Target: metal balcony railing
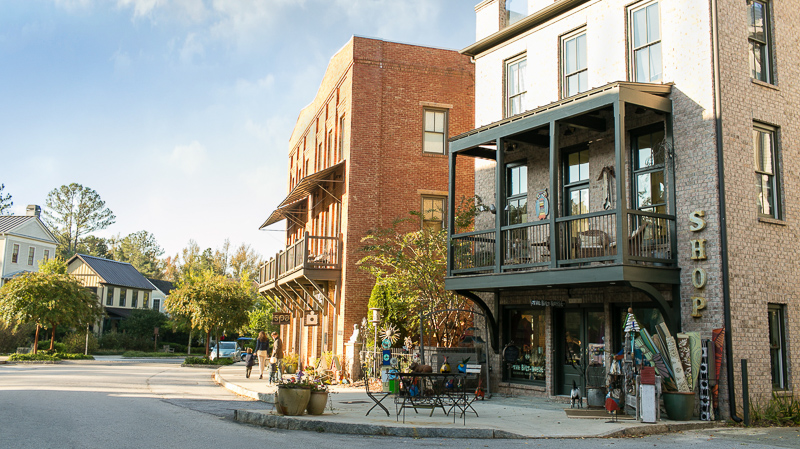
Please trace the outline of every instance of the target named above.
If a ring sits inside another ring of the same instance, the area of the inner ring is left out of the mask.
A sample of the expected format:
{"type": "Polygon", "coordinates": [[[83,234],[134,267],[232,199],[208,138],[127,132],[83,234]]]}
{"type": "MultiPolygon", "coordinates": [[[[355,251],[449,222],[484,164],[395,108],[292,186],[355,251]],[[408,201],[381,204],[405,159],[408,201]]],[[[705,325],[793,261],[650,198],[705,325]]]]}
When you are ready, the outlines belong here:
{"type": "Polygon", "coordinates": [[[336,237],[310,236],[306,233],[304,237],[282,251],[259,267],[259,285],[264,285],[273,282],[299,270],[341,270],[341,246],[340,239],[336,237]]]}

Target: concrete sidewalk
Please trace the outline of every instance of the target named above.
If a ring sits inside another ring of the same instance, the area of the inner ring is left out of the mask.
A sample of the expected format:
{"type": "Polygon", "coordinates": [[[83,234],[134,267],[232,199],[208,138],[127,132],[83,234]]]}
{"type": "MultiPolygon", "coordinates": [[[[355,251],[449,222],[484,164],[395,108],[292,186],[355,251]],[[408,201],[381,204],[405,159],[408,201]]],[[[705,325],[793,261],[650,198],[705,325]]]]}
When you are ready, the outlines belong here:
{"type": "MultiPolygon", "coordinates": [[[[390,417],[377,406],[367,417],[366,412],[374,404],[363,388],[348,388],[344,386],[333,386],[329,398],[329,407],[322,416],[283,416],[274,411],[250,410],[235,410],[235,417],[237,421],[274,428],[336,433],[415,437],[474,438],[576,438],[613,437],[654,434],[685,430],[718,427],[725,422],[704,422],[698,421],[680,422],[663,420],[656,424],[646,424],[631,420],[622,420],[610,424],[610,415],[599,418],[568,418],[565,411],[570,405],[542,398],[492,396],[489,400],[473,402],[473,406],[479,416],[468,412],[465,425],[463,418],[444,415],[443,410],[435,410],[432,417],[429,410],[421,410],[417,413],[410,409],[395,417],[395,404],[390,397],[383,401],[390,412],[390,417]]],[[[259,380],[256,366],[250,378],[245,378],[245,365],[239,363],[216,370],[215,378],[220,385],[238,394],[267,402],[273,402],[277,387],[268,385],[266,379],[259,380]]]]}

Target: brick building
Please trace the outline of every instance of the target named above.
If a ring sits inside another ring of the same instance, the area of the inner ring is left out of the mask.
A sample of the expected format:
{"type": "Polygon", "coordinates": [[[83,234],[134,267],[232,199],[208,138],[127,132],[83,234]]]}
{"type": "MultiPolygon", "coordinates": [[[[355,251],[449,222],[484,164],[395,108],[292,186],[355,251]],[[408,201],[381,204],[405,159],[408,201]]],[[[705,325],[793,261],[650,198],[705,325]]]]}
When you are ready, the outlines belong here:
{"type": "MultiPolygon", "coordinates": [[[[331,59],[314,101],[301,111],[289,142],[288,195],[269,216],[261,228],[286,219],[286,249],[260,267],[260,294],[291,315],[291,323],[280,327],[288,351],[298,353],[301,361],[311,361],[325,351],[343,354],[343,344],[352,334],[354,325],[367,316],[367,304],[375,279],[355,264],[364,256],[361,240],[369,230],[389,226],[396,218],[407,218],[409,211],[425,211],[419,226],[444,226],[448,183],[448,138],[471,128],[474,120],[474,67],[469,58],[454,51],[354,37],[331,59]]],[[[463,160],[455,170],[457,183],[470,197],[474,184],[474,172],[471,161],[463,160]]],[[[415,225],[408,230],[420,229],[415,225]]]]}
{"type": "MultiPolygon", "coordinates": [[[[486,0],[476,5],[477,41],[460,52],[476,59],[476,128],[450,139],[451,163],[475,162],[475,193],[494,210],[478,214],[474,232],[452,235],[446,287],[472,299],[490,317],[491,343],[495,350],[493,390],[548,396],[567,394],[574,380],[584,388],[604,383],[613,355],[621,349],[624,314],[631,306],[644,327],[655,335],[657,324],[663,322],[672,333],[696,333],[702,341],[711,339],[715,329],[725,329],[718,417],[742,415],[741,360],[748,360],[750,397],[767,400],[772,393],[788,394],[799,385],[800,358],[791,356],[800,331],[796,255],[798,226],[797,141],[800,131],[796,113],[800,91],[794,54],[800,14],[786,2],[763,0],[529,0],[522,14],[509,14],[505,0],[486,0]],[[501,364],[502,349],[510,345],[519,348],[519,359],[501,364]]],[[[450,185],[450,211],[460,186],[450,185]]]]}

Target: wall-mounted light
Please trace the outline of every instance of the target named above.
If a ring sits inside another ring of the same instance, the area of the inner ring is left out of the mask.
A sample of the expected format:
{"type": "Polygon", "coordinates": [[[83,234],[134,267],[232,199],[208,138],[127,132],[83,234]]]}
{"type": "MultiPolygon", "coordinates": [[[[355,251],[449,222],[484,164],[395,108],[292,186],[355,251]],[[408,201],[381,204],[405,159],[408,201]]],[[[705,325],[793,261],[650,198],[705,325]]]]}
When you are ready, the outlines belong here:
{"type": "Polygon", "coordinates": [[[480,205],[475,209],[480,212],[484,212],[488,211],[492,213],[496,213],[496,208],[494,204],[492,204],[487,207],[486,205],[480,205]]]}

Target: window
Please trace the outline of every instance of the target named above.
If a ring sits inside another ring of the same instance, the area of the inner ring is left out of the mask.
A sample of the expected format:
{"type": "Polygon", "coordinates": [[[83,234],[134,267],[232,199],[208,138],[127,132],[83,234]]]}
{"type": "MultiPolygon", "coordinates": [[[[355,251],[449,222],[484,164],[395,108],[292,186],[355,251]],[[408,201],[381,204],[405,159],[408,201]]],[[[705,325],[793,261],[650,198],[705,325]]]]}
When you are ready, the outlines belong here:
{"type": "Polygon", "coordinates": [[[333,165],[335,161],[335,157],[334,136],[334,131],[330,130],[328,133],[327,143],[328,147],[328,155],[329,165],[333,165]]]}
{"type": "Polygon", "coordinates": [[[113,306],[113,304],[114,288],[110,287],[106,287],[106,306],[113,306]]]}
{"type": "Polygon", "coordinates": [[[566,153],[565,158],[565,207],[566,215],[579,215],[589,213],[589,150],[584,144],[577,149],[566,153]]]}
{"type": "Polygon", "coordinates": [[[140,293],[136,290],[131,290],[131,307],[133,308],[137,308],[138,302],[138,293],[140,293]]]}
{"type": "Polygon", "coordinates": [[[659,213],[666,213],[665,170],[665,152],[662,144],[665,134],[662,125],[658,124],[657,126],[632,135],[634,179],[634,200],[636,209],[659,213]]]}
{"type": "Polygon", "coordinates": [[[150,292],[145,291],[143,294],[142,308],[147,309],[148,307],[149,302],[150,292]]]}
{"type": "Polygon", "coordinates": [[[780,390],[787,389],[788,385],[787,378],[787,360],[785,346],[786,339],[785,326],[785,305],[770,304],[768,308],[769,336],[771,372],[773,389],[780,390]]]}
{"type": "Polygon", "coordinates": [[[526,89],[524,80],[526,68],[526,59],[523,57],[508,62],[506,65],[506,116],[512,116],[520,113],[523,111],[526,89]]]}
{"type": "Polygon", "coordinates": [[[125,307],[126,303],[127,290],[123,288],[120,289],[119,300],[119,306],[121,307],[125,307]]]}
{"type": "Polygon", "coordinates": [[[445,147],[447,124],[447,111],[443,110],[427,109],[424,109],[424,127],[423,152],[428,153],[441,154],[445,154],[445,147]]]}
{"type": "Polygon", "coordinates": [[[756,185],[758,194],[758,198],[757,202],[759,215],[764,217],[779,218],[779,195],[776,177],[776,160],[775,137],[776,133],[775,129],[762,125],[755,125],[753,131],[753,141],[755,156],[755,163],[756,185]]]}
{"type": "Polygon", "coordinates": [[[562,44],[563,75],[562,86],[562,96],[568,97],[587,90],[588,86],[588,79],[586,37],[586,31],[584,30],[565,37],[562,44]]]}
{"type": "Polygon", "coordinates": [[[338,158],[340,161],[343,157],[344,140],[345,126],[345,115],[341,115],[339,123],[339,139],[337,151],[338,158]]]}
{"type": "Polygon", "coordinates": [[[44,251],[43,261],[48,261],[50,256],[50,250],[46,249],[44,251]]]}
{"type": "Polygon", "coordinates": [[[153,299],[153,310],[161,311],[160,310],[160,299],[153,299]]]}
{"type": "Polygon", "coordinates": [[[422,197],[422,225],[423,229],[429,229],[433,231],[440,231],[446,227],[446,197],[422,197]]]}
{"type": "Polygon", "coordinates": [[[519,350],[517,360],[506,364],[504,375],[505,380],[514,381],[530,382],[544,385],[546,378],[546,321],[544,308],[524,309],[510,309],[506,310],[508,324],[507,329],[506,341],[513,341],[519,350]]]}
{"type": "Polygon", "coordinates": [[[12,256],[12,260],[11,258],[12,263],[18,263],[19,248],[20,250],[19,244],[15,244],[13,245],[12,256]]]}
{"type": "Polygon", "coordinates": [[[527,222],[527,163],[513,165],[508,165],[506,175],[506,182],[507,186],[506,191],[506,224],[509,225],[519,224],[527,222]]]}
{"type": "Polygon", "coordinates": [[[32,266],[34,262],[35,256],[35,247],[29,247],[28,258],[28,265],[32,266]]]}
{"type": "Polygon", "coordinates": [[[631,11],[632,33],[632,42],[633,80],[637,82],[657,82],[662,80],[662,64],[661,45],[659,4],[655,2],[631,11]]]}
{"type": "Polygon", "coordinates": [[[748,12],[748,39],[750,52],[749,59],[752,78],[769,83],[772,82],[770,46],[770,37],[771,31],[769,25],[768,12],[768,3],[763,0],[747,0],[748,12]]]}

